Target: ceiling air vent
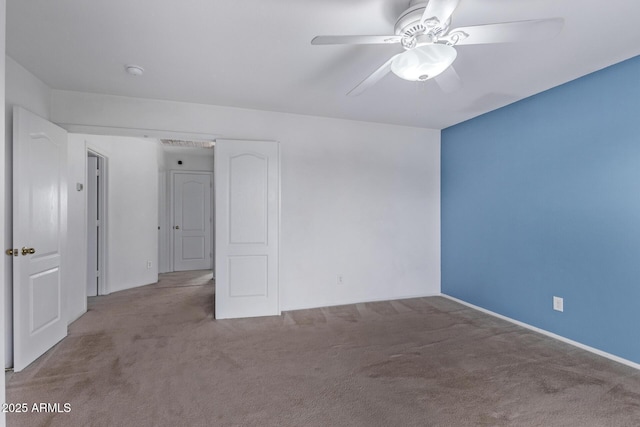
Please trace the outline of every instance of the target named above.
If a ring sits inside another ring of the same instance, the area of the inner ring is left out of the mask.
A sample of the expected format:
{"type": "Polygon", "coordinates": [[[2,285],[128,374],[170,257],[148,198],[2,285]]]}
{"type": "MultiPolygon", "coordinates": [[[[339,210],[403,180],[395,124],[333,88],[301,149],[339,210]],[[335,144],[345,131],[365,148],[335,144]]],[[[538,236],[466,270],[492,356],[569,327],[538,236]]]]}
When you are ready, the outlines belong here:
{"type": "Polygon", "coordinates": [[[174,147],[191,148],[213,148],[216,143],[213,141],[205,141],[207,140],[199,141],[187,140],[165,139],[161,139],[162,144],[166,146],[174,147]]]}

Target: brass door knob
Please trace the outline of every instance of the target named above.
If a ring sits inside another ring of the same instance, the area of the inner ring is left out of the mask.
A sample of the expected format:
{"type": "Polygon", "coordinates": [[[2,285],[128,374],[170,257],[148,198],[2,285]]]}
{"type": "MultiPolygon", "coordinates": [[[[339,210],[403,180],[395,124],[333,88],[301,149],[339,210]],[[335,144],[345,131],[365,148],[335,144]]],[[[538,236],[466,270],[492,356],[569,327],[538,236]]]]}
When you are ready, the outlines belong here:
{"type": "Polygon", "coordinates": [[[175,226],[175,229],[180,229],[180,227],[179,226],[175,226]]]}
{"type": "Polygon", "coordinates": [[[5,253],[10,256],[17,256],[18,254],[18,250],[16,249],[7,249],[5,253]]]}
{"type": "Polygon", "coordinates": [[[22,255],[25,256],[28,254],[33,254],[35,253],[35,249],[33,248],[29,248],[23,247],[21,250],[22,255]]]}

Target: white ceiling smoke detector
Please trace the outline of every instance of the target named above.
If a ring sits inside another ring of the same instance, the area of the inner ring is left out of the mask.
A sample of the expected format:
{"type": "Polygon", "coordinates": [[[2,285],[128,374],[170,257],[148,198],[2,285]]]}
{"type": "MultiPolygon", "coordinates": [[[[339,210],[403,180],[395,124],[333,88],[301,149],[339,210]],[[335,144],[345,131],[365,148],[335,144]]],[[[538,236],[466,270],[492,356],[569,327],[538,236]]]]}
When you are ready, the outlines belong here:
{"type": "Polygon", "coordinates": [[[125,68],[126,72],[131,75],[135,76],[139,76],[143,75],[144,71],[145,70],[141,67],[136,65],[126,65],[125,68]]]}

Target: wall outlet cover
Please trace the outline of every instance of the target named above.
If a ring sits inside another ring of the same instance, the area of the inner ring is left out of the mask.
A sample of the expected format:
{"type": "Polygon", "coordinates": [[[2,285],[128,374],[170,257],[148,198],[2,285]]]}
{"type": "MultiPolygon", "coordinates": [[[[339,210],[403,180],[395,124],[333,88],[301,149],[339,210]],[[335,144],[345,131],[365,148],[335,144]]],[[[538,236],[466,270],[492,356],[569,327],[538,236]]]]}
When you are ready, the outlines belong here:
{"type": "Polygon", "coordinates": [[[554,296],[553,299],[553,309],[557,311],[563,312],[563,298],[561,297],[554,296]]]}

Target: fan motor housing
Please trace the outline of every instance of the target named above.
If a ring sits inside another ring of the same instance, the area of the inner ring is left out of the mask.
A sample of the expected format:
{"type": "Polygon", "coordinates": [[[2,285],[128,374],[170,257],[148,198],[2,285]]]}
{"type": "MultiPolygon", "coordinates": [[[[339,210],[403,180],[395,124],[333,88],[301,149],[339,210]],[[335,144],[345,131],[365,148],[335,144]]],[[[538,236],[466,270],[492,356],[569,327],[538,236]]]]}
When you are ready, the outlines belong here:
{"type": "Polygon", "coordinates": [[[429,0],[411,0],[409,8],[402,13],[396,22],[394,29],[395,35],[400,35],[406,38],[412,38],[418,35],[431,32],[435,36],[446,33],[452,19],[448,19],[445,23],[441,23],[436,20],[429,20],[425,21],[424,25],[420,23],[423,14],[429,0]]]}

